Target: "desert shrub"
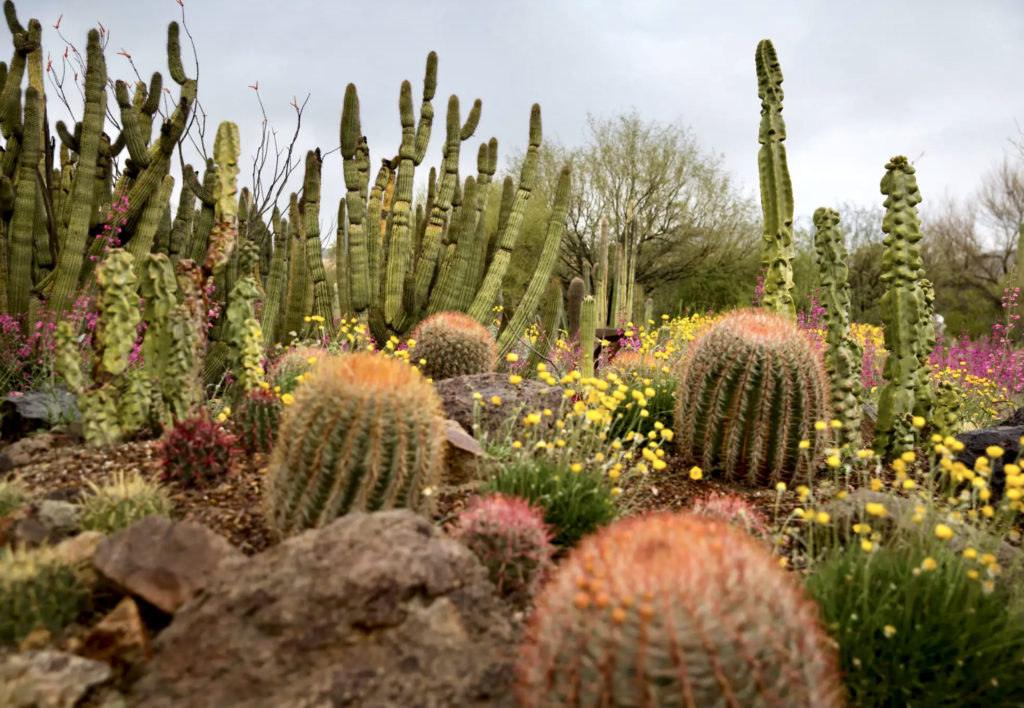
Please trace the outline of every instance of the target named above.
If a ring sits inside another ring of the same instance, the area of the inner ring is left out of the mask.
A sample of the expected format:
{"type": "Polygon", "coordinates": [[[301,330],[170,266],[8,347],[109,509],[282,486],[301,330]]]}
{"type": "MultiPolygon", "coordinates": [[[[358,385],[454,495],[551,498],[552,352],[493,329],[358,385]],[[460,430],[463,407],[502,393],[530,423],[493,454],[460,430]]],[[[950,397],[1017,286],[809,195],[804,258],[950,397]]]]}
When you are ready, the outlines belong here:
{"type": "Polygon", "coordinates": [[[0,480],[0,518],[8,515],[21,508],[27,500],[28,495],[27,491],[19,482],[12,480],[0,480]]]}
{"type": "Polygon", "coordinates": [[[88,604],[89,590],[72,567],[62,560],[49,548],[26,550],[0,546],[0,643],[16,644],[37,628],[56,632],[76,620],[88,604]]]}
{"type": "Polygon", "coordinates": [[[1024,624],[1020,619],[1020,603],[1008,587],[991,579],[994,569],[937,544],[921,543],[886,546],[853,543],[836,549],[816,567],[806,584],[821,606],[826,626],[840,647],[840,661],[852,706],[918,706],[932,708],[999,706],[1019,708],[1024,691],[1024,624]]]}
{"type": "Polygon", "coordinates": [[[84,494],[80,503],[82,510],[80,518],[80,526],[82,530],[92,530],[110,534],[127,527],[140,520],[154,514],[169,516],[173,505],[166,491],[157,483],[144,479],[137,473],[127,474],[119,470],[107,484],[99,485],[87,480],[89,490],[84,494]]]}
{"type": "Polygon", "coordinates": [[[609,365],[608,379],[615,383],[627,386],[629,391],[613,412],[613,422],[609,433],[610,437],[622,439],[630,432],[636,432],[646,437],[654,430],[674,429],[676,380],[663,360],[651,354],[642,354],[638,352],[622,352],[609,365]]]}

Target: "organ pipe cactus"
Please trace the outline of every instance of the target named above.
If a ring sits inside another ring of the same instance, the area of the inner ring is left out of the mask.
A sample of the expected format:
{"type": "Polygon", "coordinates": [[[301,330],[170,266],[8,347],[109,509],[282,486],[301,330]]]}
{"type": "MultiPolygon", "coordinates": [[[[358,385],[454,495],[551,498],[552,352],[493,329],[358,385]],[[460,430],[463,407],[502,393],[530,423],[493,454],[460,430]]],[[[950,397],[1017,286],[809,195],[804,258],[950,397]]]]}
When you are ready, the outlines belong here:
{"type": "Polygon", "coordinates": [[[927,311],[926,295],[922,285],[923,263],[918,243],[922,237],[916,206],[921,200],[914,169],[904,156],[897,156],[888,161],[881,185],[886,211],[881,228],[885,233],[881,280],[888,286],[880,302],[886,348],[888,352],[883,372],[886,383],[880,393],[873,448],[879,455],[898,454],[914,448],[915,432],[911,422],[922,381],[917,377],[922,362],[931,351],[924,352],[927,311]]]}
{"type": "Polygon", "coordinates": [[[793,203],[792,185],[788,170],[785,147],[786,129],[782,114],[783,91],[781,85],[783,78],[776,52],[770,40],[760,41],[754,56],[758,81],[758,94],[761,100],[761,118],[758,140],[761,146],[758,152],[758,164],[763,220],[763,238],[762,267],[766,270],[763,307],[781,314],[796,321],[796,310],[792,292],[794,286],[792,265],[793,245],[792,241],[793,203]]]}
{"type": "Polygon", "coordinates": [[[596,338],[596,302],[592,296],[586,296],[581,304],[579,338],[581,362],[581,373],[584,378],[592,378],[595,372],[594,361],[594,346],[596,338]]]}
{"type": "Polygon", "coordinates": [[[584,281],[578,277],[574,277],[570,282],[568,287],[566,311],[567,319],[567,329],[570,337],[574,337],[579,334],[580,324],[580,310],[585,293],[584,281]]]}
{"type": "Polygon", "coordinates": [[[677,387],[676,440],[686,462],[701,466],[706,472],[719,474],[727,481],[739,481],[762,486],[810,480],[824,449],[824,436],[815,435],[815,423],[828,418],[829,393],[828,378],[820,355],[796,324],[784,316],[757,308],[731,312],[695,339],[682,366],[677,387]],[[799,444],[806,439],[811,447],[803,451],[799,444]]]}
{"type": "Polygon", "coordinates": [[[843,694],[836,649],[825,632],[816,604],[806,596],[798,579],[780,567],[768,548],[746,533],[721,520],[665,512],[620,521],[581,541],[538,595],[518,662],[516,694],[522,708],[589,708],[621,706],[640,708],[727,706],[731,708],[839,708],[843,694]]]}
{"type": "Polygon", "coordinates": [[[816,210],[813,216],[815,228],[815,246],[818,259],[820,285],[823,290],[822,303],[825,309],[827,348],[825,362],[831,385],[831,409],[833,418],[840,421],[842,425],[836,432],[836,440],[840,447],[860,445],[860,401],[862,387],[860,376],[862,351],[857,342],[850,337],[850,298],[848,280],[847,254],[843,236],[838,229],[839,215],[837,211],[823,207],[816,210]]]}
{"type": "Polygon", "coordinates": [[[358,352],[319,360],[310,380],[296,389],[294,402],[285,409],[278,439],[269,463],[265,496],[268,522],[278,535],[287,536],[308,528],[321,526],[353,510],[371,511],[402,507],[429,512],[432,492],[440,480],[444,451],[444,413],[436,391],[419,372],[401,360],[369,352],[358,352]]]}

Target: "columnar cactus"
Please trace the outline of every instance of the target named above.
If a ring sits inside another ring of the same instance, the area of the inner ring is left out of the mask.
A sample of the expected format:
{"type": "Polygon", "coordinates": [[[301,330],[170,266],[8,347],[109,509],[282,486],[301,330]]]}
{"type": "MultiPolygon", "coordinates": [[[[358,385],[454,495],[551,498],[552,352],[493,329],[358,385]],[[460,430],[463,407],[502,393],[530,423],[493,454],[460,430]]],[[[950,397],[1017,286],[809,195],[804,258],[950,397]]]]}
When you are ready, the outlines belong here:
{"type": "Polygon", "coordinates": [[[886,196],[882,228],[885,233],[881,280],[888,286],[880,302],[884,331],[885,346],[888,352],[883,371],[886,383],[880,394],[873,449],[881,455],[898,454],[914,448],[915,432],[912,421],[921,384],[917,374],[930,351],[924,352],[925,329],[928,325],[926,295],[922,285],[923,263],[918,243],[922,237],[916,207],[921,201],[914,170],[905,157],[897,155],[886,166],[886,173],[881,182],[881,190],[886,196]]]}
{"type": "Polygon", "coordinates": [[[353,510],[371,511],[403,507],[430,512],[431,493],[439,482],[444,452],[444,413],[435,389],[418,371],[401,360],[369,352],[359,352],[324,359],[317,364],[311,380],[296,390],[294,403],[288,406],[282,419],[279,438],[268,465],[265,499],[268,523],[279,536],[287,536],[307,528],[321,526],[353,510]]]}
{"type": "Polygon", "coordinates": [[[859,446],[861,410],[859,403],[862,387],[860,376],[862,350],[857,342],[850,337],[850,297],[847,279],[846,250],[844,239],[838,228],[839,213],[824,207],[815,210],[813,220],[816,228],[815,244],[818,260],[820,284],[823,290],[822,304],[825,308],[827,349],[825,361],[831,384],[831,414],[843,424],[836,432],[837,443],[841,446],[859,446]]]}
{"type": "Polygon", "coordinates": [[[835,649],[824,630],[817,607],[805,594],[798,579],[786,573],[761,543],[723,521],[684,514],[663,513],[619,521],[587,538],[571,553],[539,595],[517,667],[516,695],[522,708],[594,708],[612,706],[640,708],[726,706],[733,708],[837,708],[842,705],[842,688],[835,649]]]}
{"type": "Polygon", "coordinates": [[[687,463],[700,465],[707,473],[717,473],[727,480],[763,485],[809,479],[815,469],[826,441],[815,433],[815,422],[828,418],[829,393],[828,378],[820,355],[794,322],[781,315],[758,309],[745,309],[728,314],[694,341],[680,370],[675,420],[676,440],[687,463]],[[802,440],[810,440],[810,449],[800,450],[802,440]]]}
{"type": "Polygon", "coordinates": [[[490,331],[473,318],[460,312],[443,312],[431,316],[421,322],[411,335],[415,343],[412,359],[426,362],[420,364],[421,370],[426,377],[436,381],[462,375],[482,373],[494,370],[497,357],[497,347],[493,336],[490,331]]]}
{"type": "Polygon", "coordinates": [[[584,282],[580,277],[575,277],[570,281],[567,296],[567,304],[566,308],[567,322],[567,329],[570,337],[574,337],[579,334],[580,326],[580,309],[585,294],[584,282]]]}
{"type": "Polygon", "coordinates": [[[596,337],[596,302],[592,296],[586,296],[581,304],[579,342],[581,353],[581,373],[584,378],[592,378],[595,372],[594,361],[594,348],[596,337]]]}
{"type": "Polygon", "coordinates": [[[597,302],[597,325],[602,328],[608,325],[608,293],[609,271],[609,224],[607,218],[602,218],[600,222],[600,233],[598,243],[598,256],[597,271],[594,286],[594,295],[597,302]]]}
{"type": "Polygon", "coordinates": [[[762,266],[766,269],[763,308],[783,314],[795,322],[796,310],[792,292],[794,286],[792,264],[792,228],[794,204],[785,148],[786,128],[781,114],[783,95],[781,85],[783,78],[776,52],[770,40],[760,41],[755,54],[755,63],[758,82],[758,94],[761,100],[761,119],[758,140],[761,145],[758,154],[759,177],[763,218],[763,243],[762,266]]]}

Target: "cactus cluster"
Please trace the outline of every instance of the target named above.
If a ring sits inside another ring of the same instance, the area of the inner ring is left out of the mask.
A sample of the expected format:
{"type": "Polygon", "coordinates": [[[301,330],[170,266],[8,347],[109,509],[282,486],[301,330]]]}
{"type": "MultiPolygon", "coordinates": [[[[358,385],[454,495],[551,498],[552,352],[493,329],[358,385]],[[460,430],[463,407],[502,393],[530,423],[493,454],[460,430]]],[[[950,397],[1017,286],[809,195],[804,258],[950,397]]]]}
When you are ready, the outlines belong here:
{"type": "Polygon", "coordinates": [[[796,324],[785,317],[759,308],[730,312],[693,342],[680,371],[677,389],[676,440],[686,462],[700,465],[705,471],[717,473],[728,481],[742,481],[759,486],[810,479],[824,450],[824,437],[815,434],[815,422],[828,419],[829,390],[828,380],[820,354],[796,324]],[[809,441],[810,449],[801,450],[800,442],[809,441]]]}
{"type": "Polygon", "coordinates": [[[497,346],[492,333],[475,319],[462,312],[439,312],[423,320],[412,333],[411,337],[415,342],[413,353],[424,375],[432,380],[437,381],[457,376],[489,372],[494,369],[497,358],[497,346]]]}
{"type": "Polygon", "coordinates": [[[53,549],[47,547],[30,550],[0,546],[0,644],[16,644],[37,628],[56,632],[74,621],[87,607],[89,596],[88,588],[73,568],[60,558],[53,549]]]}
{"type": "Polygon", "coordinates": [[[620,521],[584,540],[563,563],[539,595],[517,667],[517,695],[522,708],[706,706],[732,706],[736,708],[831,708],[843,704],[836,653],[822,627],[817,606],[806,597],[799,581],[780,568],[768,549],[745,533],[720,521],[684,514],[662,513],[620,521]]]}
{"type": "Polygon", "coordinates": [[[159,484],[142,478],[137,472],[128,474],[118,470],[109,482],[99,485],[87,480],[88,489],[83,495],[80,502],[81,512],[79,525],[82,530],[90,530],[111,534],[151,515],[170,516],[172,504],[168,494],[159,484]]]}
{"type": "Polygon", "coordinates": [[[236,444],[237,438],[219,423],[208,419],[203,413],[177,422],[165,432],[158,444],[159,464],[162,470],[161,480],[174,482],[183,487],[206,488],[220,483],[232,473],[239,450],[236,444]]]}
{"type": "Polygon", "coordinates": [[[401,360],[367,351],[326,358],[316,364],[311,380],[297,390],[294,403],[286,408],[280,427],[279,437],[268,464],[265,498],[268,523],[281,537],[309,528],[321,526],[353,510],[371,511],[402,507],[429,512],[433,492],[439,482],[444,456],[444,414],[435,388],[414,368],[401,360]]]}
{"type": "Polygon", "coordinates": [[[237,405],[231,418],[231,428],[236,435],[241,448],[250,454],[270,452],[276,440],[284,405],[279,397],[268,391],[258,389],[248,393],[237,405]]]}
{"type": "Polygon", "coordinates": [[[472,499],[460,515],[451,536],[469,548],[485,567],[499,594],[517,601],[526,601],[550,567],[555,549],[550,530],[544,522],[543,511],[523,499],[496,494],[472,499]]]}
{"type": "Polygon", "coordinates": [[[923,277],[923,262],[918,244],[922,237],[916,206],[921,202],[914,169],[903,155],[891,158],[881,183],[881,191],[886,197],[882,229],[885,233],[881,280],[888,286],[880,302],[886,349],[889,353],[884,365],[883,376],[886,382],[879,395],[878,412],[875,428],[874,450],[881,455],[899,454],[913,449],[916,435],[912,422],[913,415],[928,416],[931,398],[927,359],[931,352],[928,342],[934,345],[934,330],[930,318],[928,295],[931,286],[923,277]]]}
{"type": "Polygon", "coordinates": [[[860,432],[862,383],[860,376],[862,348],[850,335],[850,297],[847,279],[846,250],[844,239],[838,228],[839,214],[834,210],[823,207],[816,210],[813,216],[815,228],[815,245],[819,269],[819,280],[823,292],[822,303],[825,309],[827,351],[825,356],[826,368],[831,382],[831,412],[833,418],[840,421],[841,427],[835,431],[837,446],[855,448],[860,446],[860,432]]]}

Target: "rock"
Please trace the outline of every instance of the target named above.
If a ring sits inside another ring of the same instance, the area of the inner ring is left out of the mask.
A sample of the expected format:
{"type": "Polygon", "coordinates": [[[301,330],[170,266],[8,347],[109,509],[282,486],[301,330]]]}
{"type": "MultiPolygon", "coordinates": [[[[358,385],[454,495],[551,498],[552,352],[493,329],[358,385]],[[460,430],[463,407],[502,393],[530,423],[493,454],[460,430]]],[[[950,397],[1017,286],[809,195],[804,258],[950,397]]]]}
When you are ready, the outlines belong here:
{"type": "Polygon", "coordinates": [[[877,407],[869,403],[861,403],[861,420],[860,429],[862,444],[863,447],[868,449],[872,448],[877,418],[877,407]]]}
{"type": "Polygon", "coordinates": [[[1024,426],[1001,426],[962,432],[954,437],[964,444],[964,449],[956,454],[955,459],[972,469],[976,459],[986,455],[986,448],[993,445],[1001,447],[1005,454],[992,462],[989,486],[993,493],[993,500],[1000,500],[1005,484],[1005,473],[1003,469],[1004,462],[1013,462],[1021,452],[1020,439],[1024,432],[1024,426]]]}
{"type": "Polygon", "coordinates": [[[63,541],[54,548],[54,552],[70,565],[80,566],[91,565],[92,560],[99,543],[106,537],[103,533],[96,531],[85,531],[63,541]]]}
{"type": "Polygon", "coordinates": [[[81,511],[80,506],[64,501],[47,499],[39,502],[37,514],[40,522],[52,530],[53,534],[66,536],[78,529],[79,518],[81,511]]]}
{"type": "Polygon", "coordinates": [[[1019,426],[1024,427],[1024,406],[1022,406],[1013,411],[1007,418],[997,423],[995,427],[1017,427],[1019,426]]]}
{"type": "Polygon", "coordinates": [[[4,452],[0,452],[0,475],[4,475],[14,469],[14,464],[10,457],[4,452]]]}
{"type": "MultiPolygon", "coordinates": [[[[563,388],[556,386],[548,386],[536,380],[525,380],[518,384],[510,384],[508,374],[496,373],[485,373],[455,377],[433,383],[440,397],[447,417],[456,421],[465,431],[472,431],[476,439],[485,434],[491,438],[503,439],[507,434],[510,414],[520,409],[523,414],[548,408],[557,410],[563,398],[563,388]],[[481,431],[474,431],[474,393],[480,393],[482,398],[479,404],[481,431]],[[498,396],[502,402],[498,406],[491,403],[493,396],[498,396]]],[[[544,419],[542,425],[551,425],[554,417],[544,419]]]]}
{"type": "Polygon", "coordinates": [[[202,589],[218,566],[229,560],[244,559],[244,555],[225,539],[200,524],[186,521],[176,522],[160,515],[152,515],[109,537],[100,542],[93,557],[93,565],[100,574],[126,592],[137,596],[164,612],[171,615],[202,589]]]}
{"type": "Polygon", "coordinates": [[[17,440],[37,430],[48,429],[55,425],[71,423],[81,418],[75,396],[62,387],[54,387],[48,390],[10,393],[0,399],[0,439],[9,440],[17,440]]]}
{"type": "Polygon", "coordinates": [[[308,531],[241,563],[222,567],[197,600],[184,606],[154,642],[154,656],[129,697],[137,708],[299,708],[359,706],[370,708],[511,708],[514,704],[509,688],[517,638],[484,571],[468,549],[446,537],[427,520],[405,509],[371,514],[351,513],[320,529],[308,531]]]}
{"type": "Polygon", "coordinates": [[[42,433],[22,438],[4,448],[4,452],[13,467],[18,467],[30,464],[38,458],[56,448],[60,447],[66,440],[61,436],[51,433],[42,433]]]}
{"type": "Polygon", "coordinates": [[[141,617],[138,606],[132,598],[126,597],[89,632],[79,653],[88,658],[109,663],[115,660],[128,664],[135,664],[150,657],[150,645],[148,633],[141,617]]]}
{"type": "Polygon", "coordinates": [[[443,477],[443,484],[450,486],[457,486],[469,482],[477,477],[479,463],[489,457],[477,441],[463,429],[457,421],[447,419],[446,426],[447,449],[445,455],[445,469],[443,477]]]}
{"type": "Polygon", "coordinates": [[[108,680],[112,675],[112,669],[104,663],[57,651],[33,651],[11,655],[0,663],[0,706],[7,708],[73,708],[91,687],[108,680]]]}

